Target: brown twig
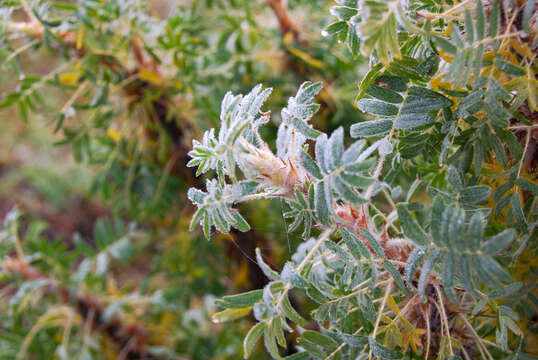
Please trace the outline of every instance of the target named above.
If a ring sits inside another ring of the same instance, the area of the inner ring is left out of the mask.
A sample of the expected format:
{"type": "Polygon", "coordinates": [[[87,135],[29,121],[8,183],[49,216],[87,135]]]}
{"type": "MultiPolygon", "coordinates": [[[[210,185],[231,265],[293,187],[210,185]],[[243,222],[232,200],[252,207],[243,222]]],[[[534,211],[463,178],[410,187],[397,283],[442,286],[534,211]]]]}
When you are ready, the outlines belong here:
{"type": "Polygon", "coordinates": [[[304,46],[308,45],[308,42],[302,38],[299,28],[296,23],[292,20],[290,16],[284,0],[266,0],[266,4],[271,8],[277,19],[282,37],[289,33],[293,35],[294,40],[304,46]]]}

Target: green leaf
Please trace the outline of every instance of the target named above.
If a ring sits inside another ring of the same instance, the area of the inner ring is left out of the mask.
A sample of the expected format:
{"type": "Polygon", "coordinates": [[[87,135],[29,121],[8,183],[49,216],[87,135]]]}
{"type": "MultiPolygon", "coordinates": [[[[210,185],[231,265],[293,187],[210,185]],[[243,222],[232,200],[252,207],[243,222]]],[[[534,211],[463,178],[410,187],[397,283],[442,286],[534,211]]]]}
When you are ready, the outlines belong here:
{"type": "Polygon", "coordinates": [[[280,275],[264,262],[261,252],[260,248],[256,248],[255,252],[258,265],[264,274],[271,280],[280,280],[280,275]]]}
{"type": "Polygon", "coordinates": [[[434,199],[434,201],[431,212],[431,231],[434,242],[439,245],[444,243],[444,240],[442,236],[442,225],[443,213],[445,209],[445,205],[442,197],[438,195],[434,199]]]}
{"type": "Polygon", "coordinates": [[[503,282],[507,283],[513,281],[512,277],[501,265],[490,256],[481,256],[477,257],[480,261],[482,267],[486,273],[490,274],[498,279],[503,282]]]}
{"type": "Polygon", "coordinates": [[[231,215],[232,213],[234,227],[240,231],[245,232],[249,231],[250,230],[250,226],[237,210],[232,210],[231,215]]]}
{"type": "Polygon", "coordinates": [[[357,10],[353,8],[345,6],[335,6],[331,7],[330,12],[331,14],[337,17],[344,22],[348,21],[354,16],[357,14],[357,10]]]}
{"type": "Polygon", "coordinates": [[[425,289],[428,282],[429,276],[435,265],[438,258],[440,254],[440,249],[434,249],[424,262],[419,279],[418,286],[418,293],[421,300],[424,304],[426,302],[425,289]]]}
{"type": "Polygon", "coordinates": [[[400,273],[396,268],[389,260],[385,259],[384,260],[384,265],[388,272],[391,274],[399,288],[404,292],[406,292],[407,291],[400,273]]]}
{"type": "Polygon", "coordinates": [[[493,6],[489,15],[489,36],[494,38],[497,34],[499,30],[499,2],[497,1],[493,1],[493,6]]]}
{"type": "Polygon", "coordinates": [[[525,216],[522,208],[520,195],[516,192],[512,194],[511,201],[511,207],[512,213],[520,229],[520,230],[524,231],[527,227],[526,224],[527,224],[525,216]]]}
{"type": "Polygon", "coordinates": [[[527,0],[525,7],[523,11],[523,19],[522,21],[523,25],[523,29],[528,33],[530,33],[530,20],[534,11],[535,5],[535,0],[527,0]]]}
{"type": "Polygon", "coordinates": [[[345,343],[352,347],[362,348],[364,345],[368,344],[368,337],[366,336],[361,335],[347,334],[342,333],[338,335],[345,343]]]}
{"type": "Polygon", "coordinates": [[[302,338],[329,350],[334,350],[339,345],[335,340],[330,337],[319,332],[314,331],[306,330],[301,335],[302,338]]]}
{"type": "Polygon", "coordinates": [[[490,237],[487,241],[483,243],[481,249],[485,254],[489,255],[493,255],[497,254],[503,250],[515,240],[516,234],[513,229],[507,229],[494,236],[490,237]]]}
{"type": "Polygon", "coordinates": [[[290,360],[308,360],[309,358],[309,356],[307,352],[303,351],[304,352],[300,352],[290,355],[287,356],[283,359],[290,360]]]}
{"type": "Polygon", "coordinates": [[[344,153],[342,157],[342,162],[346,165],[355,162],[359,156],[366,144],[367,143],[363,140],[358,140],[353,143],[344,153]]]}
{"type": "Polygon", "coordinates": [[[363,228],[359,228],[360,233],[363,235],[370,244],[376,253],[380,258],[384,258],[385,256],[384,252],[378,241],[373,237],[369,231],[363,228]]]}
{"type": "Polygon", "coordinates": [[[388,88],[382,87],[376,85],[372,85],[367,89],[366,94],[367,94],[375,98],[388,103],[392,103],[397,104],[403,102],[403,97],[397,92],[388,88]]]}
{"type": "Polygon", "coordinates": [[[327,354],[317,346],[313,343],[301,337],[300,336],[297,340],[298,344],[302,346],[308,353],[320,359],[325,359],[327,356],[327,354]]]}
{"type": "Polygon", "coordinates": [[[264,334],[264,343],[265,347],[272,357],[279,360],[283,358],[279,354],[278,348],[275,337],[276,335],[274,332],[274,327],[273,323],[279,319],[275,318],[272,318],[269,322],[268,328],[265,329],[264,334]]]}
{"type": "Polygon", "coordinates": [[[369,258],[371,257],[370,253],[367,247],[363,244],[361,240],[344,228],[341,228],[340,231],[346,245],[355,259],[359,261],[362,257],[369,258]]]}
{"type": "Polygon", "coordinates": [[[307,170],[307,172],[315,178],[317,179],[321,179],[323,177],[319,168],[315,161],[303,150],[301,153],[301,158],[303,167],[307,170]]]}
{"type": "Polygon", "coordinates": [[[453,55],[456,55],[458,49],[448,40],[442,37],[436,36],[433,38],[436,45],[444,51],[449,53],[453,55]]]}
{"type": "Polygon", "coordinates": [[[394,116],[398,114],[398,107],[394,105],[381,101],[373,99],[360,99],[357,103],[357,107],[362,111],[366,113],[384,116],[394,116]]]}
{"type": "Polygon", "coordinates": [[[476,36],[479,41],[484,39],[485,31],[485,15],[482,3],[482,1],[480,0],[477,1],[476,12],[476,36]]]}
{"type": "Polygon", "coordinates": [[[494,61],[494,65],[500,70],[508,74],[516,76],[522,76],[526,75],[526,73],[524,69],[509,62],[499,59],[495,59],[494,61]]]}
{"type": "Polygon", "coordinates": [[[244,354],[244,358],[247,359],[250,355],[255,345],[258,341],[266,328],[266,322],[260,322],[255,325],[251,327],[244,339],[243,344],[244,354]]]}
{"type": "Polygon", "coordinates": [[[470,12],[469,9],[466,9],[465,14],[465,28],[467,39],[467,43],[473,43],[474,39],[474,31],[473,20],[470,12]]]}
{"type": "Polygon", "coordinates": [[[347,30],[348,26],[346,22],[347,21],[339,21],[329,25],[325,30],[328,35],[333,36],[339,33],[347,30]]]}
{"type": "Polygon", "coordinates": [[[213,314],[212,319],[215,322],[219,322],[217,323],[232,321],[247,315],[251,310],[251,307],[246,307],[244,308],[233,308],[227,309],[217,313],[213,314]]]}
{"type": "Polygon", "coordinates": [[[402,204],[397,204],[397,212],[405,234],[408,238],[420,246],[428,245],[430,241],[427,235],[417,222],[413,218],[409,212],[406,206],[402,204]]]}
{"type": "Polygon", "coordinates": [[[355,138],[370,137],[382,135],[388,132],[392,128],[393,124],[393,120],[389,119],[382,119],[378,120],[375,120],[358,123],[351,125],[350,132],[351,136],[355,138]]]}
{"type": "Polygon", "coordinates": [[[319,221],[328,227],[330,222],[329,217],[329,213],[330,211],[328,205],[329,203],[327,198],[326,189],[326,183],[323,181],[319,181],[321,182],[316,183],[314,188],[315,198],[315,202],[316,214],[319,221]]]}
{"type": "Polygon", "coordinates": [[[398,116],[394,123],[394,128],[400,130],[407,130],[416,128],[431,124],[435,121],[435,117],[429,114],[405,114],[398,116]]]}
{"type": "Polygon", "coordinates": [[[374,338],[370,336],[371,337],[368,337],[370,347],[374,356],[384,359],[400,359],[402,358],[402,354],[400,352],[387,348],[376,342],[374,338]]]}
{"type": "Polygon", "coordinates": [[[421,264],[423,258],[426,252],[423,247],[416,247],[411,253],[408,258],[405,268],[404,275],[409,288],[411,287],[412,281],[414,276],[421,264]]]}
{"type": "Polygon", "coordinates": [[[497,159],[503,168],[506,169],[508,160],[503,146],[501,142],[497,136],[493,135],[492,134],[489,138],[490,145],[492,146],[494,152],[497,159]]]}
{"type": "Polygon", "coordinates": [[[447,252],[444,257],[443,266],[442,276],[443,280],[443,287],[444,291],[453,303],[456,304],[458,303],[452,284],[453,284],[454,266],[454,256],[451,252],[447,252]]]}
{"type": "Polygon", "coordinates": [[[475,204],[480,202],[484,200],[491,194],[491,190],[488,186],[482,185],[476,185],[478,186],[473,186],[463,189],[460,193],[460,199],[463,203],[470,204],[475,204]]]}
{"type": "Polygon", "coordinates": [[[289,319],[293,322],[301,326],[306,326],[309,322],[303,318],[292,306],[287,295],[285,295],[283,299],[281,304],[281,308],[286,317],[289,319]]]}
{"type": "Polygon", "coordinates": [[[380,63],[377,64],[371,67],[362,80],[359,86],[359,92],[355,100],[356,104],[364,95],[369,87],[374,83],[380,72],[383,67],[384,66],[380,63]]]}
{"type": "Polygon", "coordinates": [[[516,185],[520,187],[523,190],[528,191],[532,193],[537,196],[538,196],[538,185],[535,183],[531,182],[524,178],[519,177],[516,181],[515,180],[516,185]]]}
{"type": "Polygon", "coordinates": [[[424,114],[430,111],[439,110],[445,107],[452,105],[452,101],[440,94],[430,89],[417,86],[411,86],[405,103],[401,110],[401,114],[424,114]]]}
{"type": "Polygon", "coordinates": [[[18,102],[21,97],[21,93],[17,92],[12,92],[14,93],[9,93],[0,103],[0,109],[3,109],[8,107],[18,102]]]}
{"type": "Polygon", "coordinates": [[[351,256],[349,256],[347,252],[340,246],[329,239],[324,242],[325,247],[334,253],[342,260],[346,262],[350,261],[351,260],[351,256]]]}
{"type": "Polygon", "coordinates": [[[447,176],[448,174],[447,179],[449,183],[455,191],[459,191],[463,189],[464,187],[464,178],[461,172],[453,166],[448,166],[447,176]]]}
{"type": "Polygon", "coordinates": [[[314,139],[322,133],[312,128],[304,121],[295,117],[292,117],[290,121],[293,126],[297,129],[297,131],[303,135],[308,138],[314,139]]]}
{"type": "Polygon", "coordinates": [[[236,295],[225,296],[218,300],[217,299],[217,304],[222,307],[235,309],[248,307],[252,306],[257,302],[261,300],[263,293],[263,289],[255,290],[236,295]]]}

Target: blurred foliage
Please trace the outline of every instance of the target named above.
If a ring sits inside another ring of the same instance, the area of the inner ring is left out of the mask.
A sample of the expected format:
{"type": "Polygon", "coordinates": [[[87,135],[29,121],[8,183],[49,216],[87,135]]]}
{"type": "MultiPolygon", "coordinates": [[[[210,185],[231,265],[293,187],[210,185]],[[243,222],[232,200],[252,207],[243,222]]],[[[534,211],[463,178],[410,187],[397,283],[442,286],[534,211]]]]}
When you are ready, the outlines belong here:
{"type": "Polygon", "coordinates": [[[477,1],[453,1],[243,0],[65,0],[4,0],[0,5],[0,146],[8,150],[0,155],[0,213],[6,217],[0,239],[0,359],[235,359],[248,355],[262,359],[285,355],[296,358],[362,358],[357,343],[381,359],[399,357],[394,348],[421,356],[431,339],[435,344],[429,355],[441,358],[463,346],[473,355],[530,358],[536,333],[535,257],[536,189],[536,156],[531,154],[536,142],[536,10],[534,1],[484,1],[482,13],[477,1]],[[511,239],[510,227],[518,234],[511,253],[490,260],[512,268],[510,279],[524,284],[504,297],[489,293],[492,280],[478,268],[472,278],[482,297],[473,294],[459,265],[453,284],[433,265],[459,261],[460,252],[443,252],[442,262],[433,244],[427,251],[419,284],[401,281],[399,260],[382,258],[375,241],[369,242],[369,262],[349,254],[345,244],[327,240],[343,220],[358,216],[357,204],[366,199],[374,237],[407,237],[420,250],[420,232],[432,232],[431,200],[440,195],[448,218],[466,218],[469,209],[494,208],[481,239],[504,233],[503,243],[511,239]],[[459,334],[443,335],[448,322],[433,310],[434,341],[417,309],[411,330],[406,326],[406,295],[402,283],[415,293],[413,307],[437,288],[448,296],[454,286],[481,339],[476,342],[465,325],[455,324],[456,312],[446,311],[459,334]],[[242,101],[230,93],[247,93],[258,83],[275,88],[269,99],[259,98],[248,117],[239,116],[233,106],[221,108],[221,99],[242,101]],[[301,272],[319,247],[321,284],[301,272]],[[220,127],[223,134],[242,135],[240,152],[230,139],[213,138],[206,130],[220,127]],[[351,166],[351,177],[332,176],[330,165],[351,166]],[[359,281],[371,281],[358,300],[348,301],[359,281]],[[217,296],[265,287],[264,298],[259,291],[215,301],[217,296]],[[329,167],[322,163],[324,141],[334,148],[329,167]],[[223,322],[248,315],[253,304],[256,321],[223,322]],[[204,164],[212,170],[198,178],[191,166],[204,164]],[[207,179],[207,193],[190,191],[195,206],[185,199],[189,188],[203,189],[207,179]],[[194,213],[193,225],[205,220],[205,232],[188,230],[194,213]],[[360,323],[368,334],[347,337],[360,323]],[[382,312],[386,302],[391,309],[382,320],[371,309],[382,312]],[[301,292],[306,282],[324,293],[301,292]],[[351,136],[365,139],[353,142],[341,129],[350,127],[351,136]],[[264,109],[285,109],[280,113],[259,112],[265,99],[264,109]],[[400,103],[411,105],[403,112],[393,113],[400,103]],[[443,280],[427,283],[430,271],[443,280]],[[294,331],[284,334],[287,316],[294,331]],[[333,304],[320,311],[320,298],[333,304]],[[342,265],[341,257],[361,270],[342,265]],[[220,203],[214,210],[206,199],[220,203]],[[265,347],[255,343],[263,334],[265,347]],[[269,298],[281,299],[275,308],[269,298]],[[241,171],[233,177],[236,161],[241,171]],[[300,148],[309,144],[316,152],[300,148]]]}

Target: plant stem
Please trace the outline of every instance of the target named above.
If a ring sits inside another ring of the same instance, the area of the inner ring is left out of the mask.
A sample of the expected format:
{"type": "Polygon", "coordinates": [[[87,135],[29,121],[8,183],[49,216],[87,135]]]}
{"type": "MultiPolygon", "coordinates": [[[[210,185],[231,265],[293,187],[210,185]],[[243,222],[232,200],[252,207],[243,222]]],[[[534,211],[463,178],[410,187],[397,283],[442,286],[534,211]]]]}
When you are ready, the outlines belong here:
{"type": "MultiPolygon", "coordinates": [[[[324,230],[319,239],[303,260],[298,266],[295,270],[296,273],[300,273],[300,272],[307,264],[324,241],[328,239],[331,234],[334,230],[334,227],[332,227],[324,230]]],[[[281,304],[288,292],[291,288],[291,284],[287,283],[284,288],[281,295],[277,301],[276,308],[279,309],[281,304]]]]}
{"type": "Polygon", "coordinates": [[[448,319],[446,313],[444,309],[444,304],[442,298],[442,294],[438,286],[434,285],[435,288],[437,292],[439,303],[440,311],[445,327],[446,334],[448,341],[451,356],[452,354],[453,356],[453,349],[452,347],[450,333],[448,323],[448,319]]]}
{"type": "MultiPolygon", "coordinates": [[[[382,302],[379,309],[378,314],[372,335],[372,338],[375,340],[379,325],[383,312],[383,310],[386,304],[389,295],[392,289],[392,281],[390,281],[387,286],[382,302]]],[[[368,358],[371,359],[372,355],[372,349],[370,349],[369,352],[368,358]]]]}

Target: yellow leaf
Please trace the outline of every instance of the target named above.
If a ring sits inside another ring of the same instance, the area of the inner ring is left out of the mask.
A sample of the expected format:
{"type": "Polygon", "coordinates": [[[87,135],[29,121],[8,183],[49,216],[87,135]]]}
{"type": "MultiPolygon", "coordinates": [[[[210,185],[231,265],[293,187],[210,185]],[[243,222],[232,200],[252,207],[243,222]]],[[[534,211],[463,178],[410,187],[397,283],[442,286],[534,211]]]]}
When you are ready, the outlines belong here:
{"type": "Polygon", "coordinates": [[[76,44],[76,49],[79,50],[83,47],[82,46],[84,35],[84,29],[82,26],[77,33],[76,44]]]}
{"type": "Polygon", "coordinates": [[[312,56],[305,52],[292,46],[288,46],[287,49],[290,53],[299,58],[303,61],[312,66],[317,68],[322,69],[325,67],[324,63],[312,57],[312,56]]]}
{"type": "Polygon", "coordinates": [[[217,323],[231,321],[242,317],[246,315],[250,312],[251,308],[252,307],[245,307],[247,308],[231,309],[227,309],[223,311],[213,314],[212,319],[213,322],[217,323]]]}
{"type": "Polygon", "coordinates": [[[452,63],[452,59],[448,54],[441,50],[439,50],[439,54],[442,59],[449,63],[452,63]]]}
{"type": "Polygon", "coordinates": [[[121,134],[117,131],[110,128],[106,131],[107,136],[114,140],[116,142],[118,142],[121,138],[121,134]]]}
{"type": "Polygon", "coordinates": [[[68,73],[64,73],[59,76],[60,82],[65,85],[75,85],[77,82],[79,78],[79,73],[75,72],[72,72],[68,73]]]}
{"type": "Polygon", "coordinates": [[[400,314],[399,308],[397,304],[393,298],[393,297],[389,295],[387,299],[387,302],[392,311],[397,315],[401,315],[400,314]]]}
{"type": "Polygon", "coordinates": [[[139,78],[148,82],[156,85],[160,85],[162,83],[162,79],[159,76],[159,75],[145,68],[141,68],[139,71],[139,78]]]}
{"type": "Polygon", "coordinates": [[[283,43],[286,45],[288,45],[292,43],[294,39],[293,34],[292,32],[288,32],[284,35],[283,39],[283,43]]]}
{"type": "Polygon", "coordinates": [[[511,38],[509,41],[509,43],[517,52],[523,56],[530,57],[528,58],[533,58],[534,54],[529,48],[527,44],[521,42],[517,39],[511,38]]]}
{"type": "Polygon", "coordinates": [[[398,318],[406,329],[408,331],[414,336],[416,336],[416,329],[412,326],[410,322],[401,315],[399,308],[393,297],[389,295],[388,299],[387,297],[387,302],[392,311],[396,314],[398,318]]]}

